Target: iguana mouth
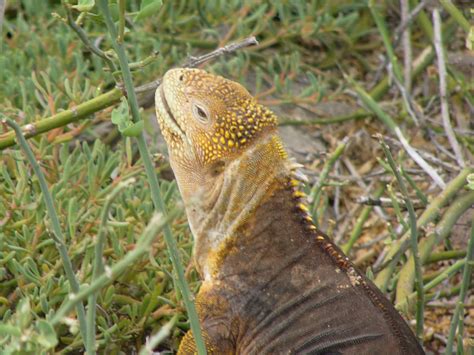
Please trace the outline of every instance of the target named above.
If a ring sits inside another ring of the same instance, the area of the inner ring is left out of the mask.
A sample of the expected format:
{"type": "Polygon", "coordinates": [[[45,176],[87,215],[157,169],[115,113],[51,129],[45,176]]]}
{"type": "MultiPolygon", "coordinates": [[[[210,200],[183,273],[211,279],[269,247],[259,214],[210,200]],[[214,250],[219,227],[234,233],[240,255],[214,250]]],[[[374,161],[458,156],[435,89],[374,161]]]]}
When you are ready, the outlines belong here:
{"type": "Polygon", "coordinates": [[[170,108],[163,88],[163,84],[159,86],[159,91],[162,107],[165,111],[161,116],[164,126],[179,135],[183,138],[186,136],[185,133],[174,116],[170,108]]]}

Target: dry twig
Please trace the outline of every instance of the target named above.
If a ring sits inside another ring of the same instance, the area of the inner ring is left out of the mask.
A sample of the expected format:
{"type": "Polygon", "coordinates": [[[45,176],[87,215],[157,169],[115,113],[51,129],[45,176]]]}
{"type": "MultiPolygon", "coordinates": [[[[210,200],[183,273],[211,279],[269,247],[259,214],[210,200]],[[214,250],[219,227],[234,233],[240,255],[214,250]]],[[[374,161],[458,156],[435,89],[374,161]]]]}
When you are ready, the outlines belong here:
{"type": "Polygon", "coordinates": [[[461,149],[455,136],[454,131],[450,123],[449,110],[447,99],[446,74],[446,68],[443,49],[441,29],[441,22],[438,8],[434,8],[433,11],[434,35],[434,42],[437,58],[439,77],[440,91],[441,109],[442,121],[449,142],[456,157],[457,162],[461,167],[465,167],[465,164],[461,149]]]}
{"type": "MultiPolygon", "coordinates": [[[[258,42],[254,36],[251,36],[240,41],[226,45],[226,46],[218,48],[212,52],[196,57],[192,56],[188,58],[182,67],[186,67],[190,68],[195,67],[222,55],[230,53],[248,46],[258,45],[258,42]]],[[[161,79],[159,79],[141,86],[135,89],[136,94],[141,93],[148,91],[154,91],[161,84],[161,79]]]]}
{"type": "MultiPolygon", "coordinates": [[[[402,38],[404,61],[404,88],[408,96],[411,92],[411,70],[412,58],[411,35],[410,27],[408,24],[402,33],[402,38]]],[[[409,5],[408,0],[400,0],[401,8],[401,18],[403,23],[407,22],[409,14],[409,5]]]]}

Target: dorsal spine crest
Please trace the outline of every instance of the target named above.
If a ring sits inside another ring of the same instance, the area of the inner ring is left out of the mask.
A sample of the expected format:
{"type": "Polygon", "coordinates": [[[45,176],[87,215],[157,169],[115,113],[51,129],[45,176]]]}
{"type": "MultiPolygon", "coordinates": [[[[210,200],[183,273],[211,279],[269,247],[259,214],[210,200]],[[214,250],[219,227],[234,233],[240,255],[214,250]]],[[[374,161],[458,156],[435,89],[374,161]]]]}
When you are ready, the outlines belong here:
{"type": "Polygon", "coordinates": [[[340,268],[347,272],[351,272],[353,268],[349,262],[349,259],[337,250],[335,248],[332,242],[320,233],[316,227],[309,211],[307,200],[307,195],[301,190],[301,183],[297,176],[300,176],[293,170],[291,175],[292,175],[288,181],[288,185],[292,193],[292,195],[296,203],[296,210],[305,228],[311,232],[314,236],[317,243],[336,263],[340,268]]]}

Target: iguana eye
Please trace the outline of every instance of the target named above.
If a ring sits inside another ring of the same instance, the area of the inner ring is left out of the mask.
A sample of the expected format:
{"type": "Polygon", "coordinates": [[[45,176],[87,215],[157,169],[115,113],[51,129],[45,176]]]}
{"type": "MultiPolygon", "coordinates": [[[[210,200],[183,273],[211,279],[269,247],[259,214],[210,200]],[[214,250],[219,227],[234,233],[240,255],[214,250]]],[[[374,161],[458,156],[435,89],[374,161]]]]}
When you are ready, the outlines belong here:
{"type": "Polygon", "coordinates": [[[202,123],[207,123],[209,120],[209,114],[206,108],[200,104],[194,103],[192,105],[192,111],[195,118],[202,123]]]}

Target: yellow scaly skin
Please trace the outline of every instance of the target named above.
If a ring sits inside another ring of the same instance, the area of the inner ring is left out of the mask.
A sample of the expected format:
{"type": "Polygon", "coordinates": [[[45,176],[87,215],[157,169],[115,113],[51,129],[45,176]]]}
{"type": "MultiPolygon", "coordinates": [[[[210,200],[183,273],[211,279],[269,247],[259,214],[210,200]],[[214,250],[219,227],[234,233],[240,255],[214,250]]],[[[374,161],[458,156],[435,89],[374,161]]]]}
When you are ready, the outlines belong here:
{"type": "MultiPolygon", "coordinates": [[[[157,118],[169,150],[171,166],[175,174],[195,241],[194,258],[203,282],[196,303],[208,352],[218,354],[277,354],[281,353],[356,354],[392,353],[397,354],[423,354],[422,350],[409,328],[379,290],[356,269],[335,245],[315,227],[307,211],[305,195],[300,190],[296,164],[288,158],[277,132],[277,119],[271,111],[261,105],[239,84],[197,69],[174,69],[167,72],[155,95],[157,118]]],[[[188,331],[180,346],[178,354],[194,354],[196,350],[192,334],[188,331]]]]}

